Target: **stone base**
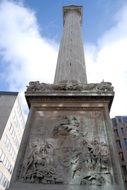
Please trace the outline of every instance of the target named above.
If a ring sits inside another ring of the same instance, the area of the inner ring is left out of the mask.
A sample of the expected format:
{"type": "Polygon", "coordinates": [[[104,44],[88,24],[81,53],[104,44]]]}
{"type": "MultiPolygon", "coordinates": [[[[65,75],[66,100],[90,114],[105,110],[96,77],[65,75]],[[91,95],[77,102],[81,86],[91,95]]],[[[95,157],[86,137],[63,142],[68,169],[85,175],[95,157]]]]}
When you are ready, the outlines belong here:
{"type": "Polygon", "coordinates": [[[44,93],[27,93],[26,95],[28,103],[30,107],[30,111],[25,130],[16,163],[10,185],[9,190],[73,190],[124,190],[123,182],[118,157],[116,150],[111,123],[109,116],[109,110],[113,97],[113,93],[104,92],[96,94],[95,92],[67,91],[57,93],[53,91],[48,94],[44,93]]]}
{"type": "Polygon", "coordinates": [[[92,186],[80,185],[81,186],[77,185],[50,185],[34,184],[20,183],[16,183],[16,184],[8,189],[9,190],[123,190],[123,189],[116,185],[106,185],[102,187],[103,186],[94,186],[90,185],[92,186]]]}

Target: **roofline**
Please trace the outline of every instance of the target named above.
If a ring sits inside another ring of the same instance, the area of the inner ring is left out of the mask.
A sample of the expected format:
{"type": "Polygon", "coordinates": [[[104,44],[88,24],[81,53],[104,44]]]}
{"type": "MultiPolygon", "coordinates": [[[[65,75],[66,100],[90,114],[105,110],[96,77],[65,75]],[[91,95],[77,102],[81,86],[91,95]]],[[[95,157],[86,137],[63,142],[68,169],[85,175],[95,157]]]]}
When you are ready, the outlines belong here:
{"type": "Polygon", "coordinates": [[[15,92],[5,91],[0,91],[0,95],[12,95],[17,96],[19,92],[15,92]]]}

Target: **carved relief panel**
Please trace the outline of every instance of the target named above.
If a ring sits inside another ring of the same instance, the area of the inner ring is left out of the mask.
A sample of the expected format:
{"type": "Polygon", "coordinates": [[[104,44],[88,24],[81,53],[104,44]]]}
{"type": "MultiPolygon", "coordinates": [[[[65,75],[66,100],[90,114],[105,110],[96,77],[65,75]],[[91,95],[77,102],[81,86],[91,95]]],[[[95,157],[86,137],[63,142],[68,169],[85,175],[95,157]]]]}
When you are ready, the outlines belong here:
{"type": "Polygon", "coordinates": [[[24,158],[23,165],[20,173],[19,180],[25,182],[31,183],[54,184],[72,184],[89,185],[93,185],[102,186],[106,184],[111,184],[112,172],[111,167],[109,150],[108,141],[107,137],[105,124],[103,116],[103,112],[99,111],[59,111],[36,111],[32,123],[29,141],[24,158]]]}

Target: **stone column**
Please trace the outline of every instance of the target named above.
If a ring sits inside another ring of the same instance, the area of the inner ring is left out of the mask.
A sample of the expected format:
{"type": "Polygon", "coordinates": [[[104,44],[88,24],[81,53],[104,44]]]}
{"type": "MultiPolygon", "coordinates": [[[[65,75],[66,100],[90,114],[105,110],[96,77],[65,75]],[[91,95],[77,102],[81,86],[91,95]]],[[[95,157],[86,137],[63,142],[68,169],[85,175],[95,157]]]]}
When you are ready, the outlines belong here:
{"type": "Polygon", "coordinates": [[[58,57],[58,58],[54,83],[57,84],[63,81],[76,81],[80,83],[87,83],[86,70],[85,66],[84,51],[81,35],[82,12],[82,7],[80,6],[66,6],[63,8],[64,26],[64,30],[62,40],[60,46],[58,57]]]}

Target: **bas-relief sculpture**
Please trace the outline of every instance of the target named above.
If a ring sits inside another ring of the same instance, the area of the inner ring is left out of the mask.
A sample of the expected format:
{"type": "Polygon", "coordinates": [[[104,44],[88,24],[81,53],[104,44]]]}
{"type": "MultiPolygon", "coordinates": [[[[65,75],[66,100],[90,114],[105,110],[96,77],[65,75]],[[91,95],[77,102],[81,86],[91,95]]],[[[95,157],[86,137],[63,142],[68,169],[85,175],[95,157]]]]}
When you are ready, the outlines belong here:
{"type": "Polygon", "coordinates": [[[77,113],[64,112],[58,113],[47,112],[37,111],[36,116],[35,123],[33,123],[31,130],[30,140],[24,157],[23,166],[20,172],[19,181],[31,183],[54,184],[74,184],[85,185],[102,186],[107,184],[111,184],[112,178],[112,174],[108,142],[105,135],[106,131],[103,119],[103,115],[100,111],[96,111],[77,113]]]}

